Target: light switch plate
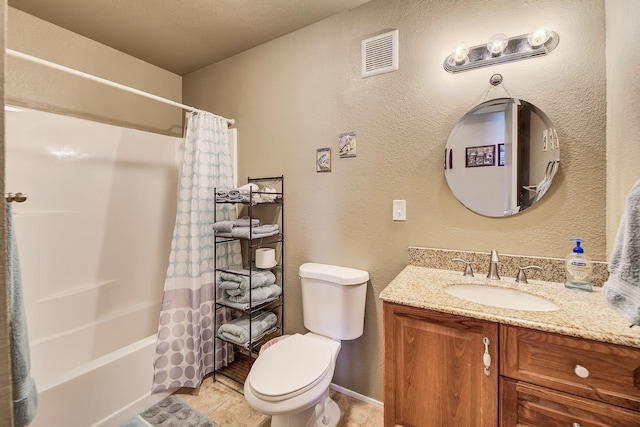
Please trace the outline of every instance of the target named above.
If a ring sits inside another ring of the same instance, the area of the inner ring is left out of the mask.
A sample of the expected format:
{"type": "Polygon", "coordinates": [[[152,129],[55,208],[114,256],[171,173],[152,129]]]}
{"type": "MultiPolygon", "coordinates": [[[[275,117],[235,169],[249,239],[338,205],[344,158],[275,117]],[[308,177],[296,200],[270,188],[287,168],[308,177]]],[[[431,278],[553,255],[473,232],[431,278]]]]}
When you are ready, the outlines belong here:
{"type": "Polygon", "coordinates": [[[393,220],[396,221],[405,221],[406,219],[406,201],[404,200],[393,200],[393,220]]]}

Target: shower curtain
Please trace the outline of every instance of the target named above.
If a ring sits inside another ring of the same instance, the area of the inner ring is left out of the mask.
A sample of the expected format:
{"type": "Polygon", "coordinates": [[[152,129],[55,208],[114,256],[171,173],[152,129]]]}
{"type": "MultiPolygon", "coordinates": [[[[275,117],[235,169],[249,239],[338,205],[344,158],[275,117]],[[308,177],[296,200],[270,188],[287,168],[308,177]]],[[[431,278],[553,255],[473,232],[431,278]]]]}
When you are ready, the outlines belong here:
{"type": "MultiPolygon", "coordinates": [[[[214,260],[214,240],[212,227],[214,220],[214,188],[233,188],[233,174],[229,143],[227,122],[209,113],[188,114],[185,138],[184,159],[179,189],[175,225],[165,283],[158,328],[152,392],[157,392],[176,387],[197,387],[205,375],[234,360],[232,347],[214,339],[214,325],[231,319],[226,309],[219,311],[215,320],[216,280],[214,268],[236,265],[243,265],[239,242],[219,244],[217,248],[217,260],[214,260]],[[214,345],[216,354],[214,368],[214,345]]],[[[217,205],[217,221],[236,219],[236,213],[233,205],[217,205]]]]}

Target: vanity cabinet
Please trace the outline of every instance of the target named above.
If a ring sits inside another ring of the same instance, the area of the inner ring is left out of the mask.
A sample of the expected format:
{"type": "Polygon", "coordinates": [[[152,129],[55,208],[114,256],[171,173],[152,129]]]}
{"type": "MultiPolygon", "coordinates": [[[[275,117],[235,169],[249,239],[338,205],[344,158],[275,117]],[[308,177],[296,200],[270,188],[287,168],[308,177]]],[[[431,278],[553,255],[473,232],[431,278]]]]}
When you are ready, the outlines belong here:
{"type": "Polygon", "coordinates": [[[640,426],[640,349],[632,348],[506,325],[500,325],[500,349],[501,391],[500,416],[501,426],[538,426],[542,427],[565,426],[640,426]]]}
{"type": "Polygon", "coordinates": [[[383,306],[385,343],[384,392],[385,426],[422,427],[442,426],[515,427],[640,427],[640,349],[512,326],[392,303],[385,301],[383,306]],[[485,362],[490,358],[490,371],[485,374],[485,362]],[[486,337],[490,341],[486,347],[483,341],[486,337]]]}
{"type": "Polygon", "coordinates": [[[491,322],[385,302],[384,307],[385,360],[384,377],[384,410],[385,426],[426,427],[461,426],[470,427],[490,427],[498,425],[498,324],[491,322]],[[487,361],[489,370],[484,370],[487,361]]]}

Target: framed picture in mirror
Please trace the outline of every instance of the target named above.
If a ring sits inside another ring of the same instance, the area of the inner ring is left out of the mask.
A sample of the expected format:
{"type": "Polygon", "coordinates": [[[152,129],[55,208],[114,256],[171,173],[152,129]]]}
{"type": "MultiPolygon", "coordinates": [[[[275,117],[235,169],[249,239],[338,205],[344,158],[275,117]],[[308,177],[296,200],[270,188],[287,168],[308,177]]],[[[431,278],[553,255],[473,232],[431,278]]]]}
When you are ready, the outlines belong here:
{"type": "Polygon", "coordinates": [[[486,145],[484,146],[466,147],[466,168],[472,167],[493,166],[495,165],[495,145],[486,145]]]}

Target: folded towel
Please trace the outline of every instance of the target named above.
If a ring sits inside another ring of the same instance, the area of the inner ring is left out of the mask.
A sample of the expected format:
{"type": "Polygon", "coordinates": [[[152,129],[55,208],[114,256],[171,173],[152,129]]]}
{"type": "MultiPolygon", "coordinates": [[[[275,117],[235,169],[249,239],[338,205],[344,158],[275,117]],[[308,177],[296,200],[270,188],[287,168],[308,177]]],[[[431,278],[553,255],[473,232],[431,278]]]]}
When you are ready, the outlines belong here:
{"type": "Polygon", "coordinates": [[[251,271],[244,269],[242,270],[237,270],[239,274],[224,272],[220,272],[220,280],[219,287],[222,289],[239,289],[244,291],[249,289],[251,284],[252,289],[253,288],[270,285],[275,283],[276,279],[275,275],[269,270],[249,272],[251,271]],[[250,281],[249,274],[252,276],[250,281]]]}
{"type": "Polygon", "coordinates": [[[28,334],[23,299],[23,293],[17,245],[13,227],[11,203],[6,203],[7,256],[8,266],[8,288],[9,310],[11,370],[13,393],[14,427],[28,426],[36,415],[38,400],[38,395],[35,383],[30,374],[30,356],[28,334]]]}
{"type": "Polygon", "coordinates": [[[219,232],[229,233],[231,232],[233,227],[234,227],[234,221],[219,221],[214,223],[212,227],[213,227],[214,231],[219,232]]]}
{"type": "Polygon", "coordinates": [[[281,295],[282,291],[279,285],[271,284],[273,285],[264,286],[251,289],[243,292],[238,295],[230,295],[227,290],[228,300],[236,303],[248,303],[252,302],[263,301],[271,298],[275,298],[281,295]]]}
{"type": "Polygon", "coordinates": [[[260,225],[260,220],[258,219],[251,219],[247,216],[246,216],[233,221],[233,225],[237,227],[247,227],[251,226],[256,227],[260,225]]]}
{"type": "Polygon", "coordinates": [[[233,227],[231,232],[216,232],[217,237],[239,238],[246,239],[254,239],[266,237],[275,235],[279,234],[279,228],[278,224],[269,224],[256,227],[233,227]]]}
{"type": "MultiPolygon", "coordinates": [[[[228,297],[233,296],[242,295],[242,294],[247,291],[236,288],[233,288],[229,289],[225,289],[224,291],[225,293],[228,297]]],[[[220,285],[232,283],[234,282],[224,282],[220,285]]]]}
{"type": "Polygon", "coordinates": [[[255,307],[277,300],[279,296],[269,298],[265,300],[258,301],[254,301],[250,303],[240,303],[234,302],[229,300],[229,296],[223,293],[223,297],[219,300],[217,302],[226,306],[242,310],[248,310],[255,307]]]}
{"type": "Polygon", "coordinates": [[[246,227],[253,226],[254,228],[258,227],[260,223],[260,219],[249,219],[249,217],[243,217],[243,218],[235,220],[218,221],[213,224],[213,230],[219,233],[231,233],[234,227],[246,227]]]}
{"type": "Polygon", "coordinates": [[[247,346],[250,341],[254,342],[273,330],[277,322],[277,316],[271,312],[267,311],[256,314],[246,314],[229,322],[222,324],[218,329],[218,335],[224,339],[240,345],[247,346]]]}
{"type": "Polygon", "coordinates": [[[638,181],[627,196],[625,208],[609,263],[609,278],[603,287],[603,298],[612,309],[634,325],[640,325],[640,181],[638,181]]]}

